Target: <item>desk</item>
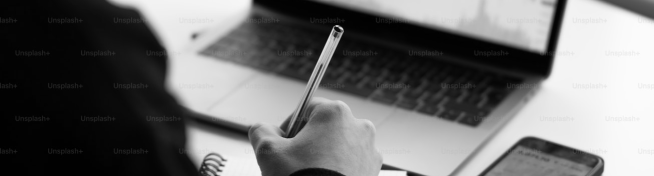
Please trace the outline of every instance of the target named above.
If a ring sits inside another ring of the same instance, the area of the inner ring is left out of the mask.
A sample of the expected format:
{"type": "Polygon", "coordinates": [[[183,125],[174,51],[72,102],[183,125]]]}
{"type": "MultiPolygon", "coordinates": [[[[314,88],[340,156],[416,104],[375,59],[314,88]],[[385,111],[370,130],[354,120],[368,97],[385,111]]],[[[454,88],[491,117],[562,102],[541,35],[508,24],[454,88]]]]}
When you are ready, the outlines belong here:
{"type": "Polygon", "coordinates": [[[556,58],[552,74],[543,84],[540,92],[490,141],[458,175],[467,176],[478,174],[498,157],[514,143],[524,136],[536,136],[600,155],[606,160],[604,175],[654,175],[651,168],[654,164],[654,88],[644,89],[637,85],[654,84],[654,22],[627,11],[597,1],[569,0],[559,41],[559,54],[556,58]],[[591,89],[574,88],[574,85],[580,83],[600,84],[601,88],[591,89]],[[599,23],[579,23],[581,19],[590,19],[599,23]],[[628,117],[629,121],[618,121],[617,117],[628,117]],[[633,54],[618,56],[616,52],[633,54]]]}
{"type": "MultiPolygon", "coordinates": [[[[456,175],[469,176],[478,174],[513,144],[524,136],[536,136],[600,155],[606,160],[605,176],[624,175],[635,176],[654,175],[652,168],[654,164],[654,21],[645,18],[624,10],[598,1],[580,0],[569,0],[559,41],[559,47],[552,74],[543,84],[540,92],[488,143],[456,175]],[[586,84],[592,84],[590,88],[585,88],[586,84]]],[[[246,1],[186,0],[181,2],[170,0],[146,1],[128,2],[140,9],[169,51],[178,51],[189,42],[191,33],[217,24],[230,14],[247,9],[251,2],[246,1]],[[205,18],[213,21],[200,24],[179,24],[178,18],[205,18]]],[[[242,135],[222,129],[214,129],[198,124],[190,124],[188,130],[188,149],[196,151],[191,157],[197,165],[202,154],[208,151],[218,151],[229,155],[253,158],[248,140],[242,135]]]]}

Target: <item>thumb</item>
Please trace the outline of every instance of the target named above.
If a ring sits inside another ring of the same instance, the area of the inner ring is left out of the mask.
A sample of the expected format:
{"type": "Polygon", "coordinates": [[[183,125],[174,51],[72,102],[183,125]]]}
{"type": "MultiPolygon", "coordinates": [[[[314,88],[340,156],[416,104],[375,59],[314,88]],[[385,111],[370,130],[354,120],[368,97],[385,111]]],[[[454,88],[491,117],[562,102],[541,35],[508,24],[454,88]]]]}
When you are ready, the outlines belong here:
{"type": "Polygon", "coordinates": [[[287,138],[283,138],[284,132],[278,127],[269,124],[265,124],[257,123],[249,128],[248,136],[251,143],[255,152],[259,150],[265,150],[274,148],[273,146],[277,143],[284,141],[287,138]]]}

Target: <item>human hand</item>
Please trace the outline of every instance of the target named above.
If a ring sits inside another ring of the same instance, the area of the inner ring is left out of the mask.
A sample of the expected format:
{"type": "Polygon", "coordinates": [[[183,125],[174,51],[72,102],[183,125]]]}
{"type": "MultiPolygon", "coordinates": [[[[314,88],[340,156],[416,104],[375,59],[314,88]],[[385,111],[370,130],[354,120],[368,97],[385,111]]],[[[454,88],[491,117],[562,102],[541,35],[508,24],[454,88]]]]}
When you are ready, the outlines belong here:
{"type": "Polygon", "coordinates": [[[296,171],[309,168],[320,168],[332,170],[348,176],[378,176],[382,163],[382,157],[374,145],[375,135],[375,126],[368,120],[355,118],[347,105],[341,101],[336,101],[315,97],[310,102],[307,108],[309,120],[300,132],[293,138],[284,138],[285,132],[281,129],[287,129],[288,119],[281,128],[267,124],[254,124],[249,131],[249,138],[256,154],[257,161],[264,176],[287,176],[296,171]]]}

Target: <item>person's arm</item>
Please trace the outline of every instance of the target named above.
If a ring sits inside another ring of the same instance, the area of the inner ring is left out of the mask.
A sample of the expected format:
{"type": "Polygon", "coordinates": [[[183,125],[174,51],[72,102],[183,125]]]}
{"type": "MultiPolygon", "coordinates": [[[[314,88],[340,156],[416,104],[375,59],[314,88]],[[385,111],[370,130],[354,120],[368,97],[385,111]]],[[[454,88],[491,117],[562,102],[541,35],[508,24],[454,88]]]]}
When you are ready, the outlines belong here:
{"type": "Polygon", "coordinates": [[[249,129],[249,137],[257,157],[257,161],[264,176],[308,176],[323,175],[328,176],[335,175],[360,176],[375,176],[379,174],[382,164],[382,157],[374,145],[375,135],[375,126],[368,120],[355,118],[346,104],[340,101],[334,101],[321,98],[313,98],[308,108],[310,119],[300,132],[293,138],[284,138],[286,122],[280,127],[267,124],[256,124],[249,129]]]}
{"type": "Polygon", "coordinates": [[[0,17],[17,19],[16,23],[1,24],[0,41],[4,44],[0,51],[0,83],[11,83],[18,86],[14,89],[0,91],[4,103],[1,111],[0,128],[5,136],[0,143],[0,150],[10,148],[19,152],[13,155],[3,155],[0,159],[10,164],[2,166],[4,172],[13,175],[155,175],[159,176],[198,175],[197,168],[184,153],[186,139],[182,112],[175,100],[164,88],[166,65],[166,55],[152,55],[147,52],[166,52],[144,22],[126,24],[118,22],[127,19],[142,19],[137,11],[117,7],[104,0],[21,0],[4,2],[0,9],[0,17]]]}

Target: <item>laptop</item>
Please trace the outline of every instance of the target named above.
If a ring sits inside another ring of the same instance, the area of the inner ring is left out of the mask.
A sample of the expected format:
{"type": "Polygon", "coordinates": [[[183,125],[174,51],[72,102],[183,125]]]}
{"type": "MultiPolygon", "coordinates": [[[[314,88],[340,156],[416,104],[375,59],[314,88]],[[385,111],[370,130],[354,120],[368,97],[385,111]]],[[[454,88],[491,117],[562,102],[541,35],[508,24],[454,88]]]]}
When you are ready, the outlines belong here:
{"type": "Polygon", "coordinates": [[[211,122],[231,126],[243,131],[256,122],[281,124],[295,109],[332,26],[341,24],[345,31],[318,90],[314,95],[347,103],[357,118],[369,119],[375,124],[377,131],[376,144],[383,156],[385,165],[423,175],[453,175],[535,94],[541,82],[549,76],[552,65],[566,0],[501,1],[489,0],[432,1],[350,0],[289,1],[254,0],[248,9],[229,18],[230,20],[199,35],[186,51],[171,60],[168,87],[179,99],[181,104],[211,122]]]}

